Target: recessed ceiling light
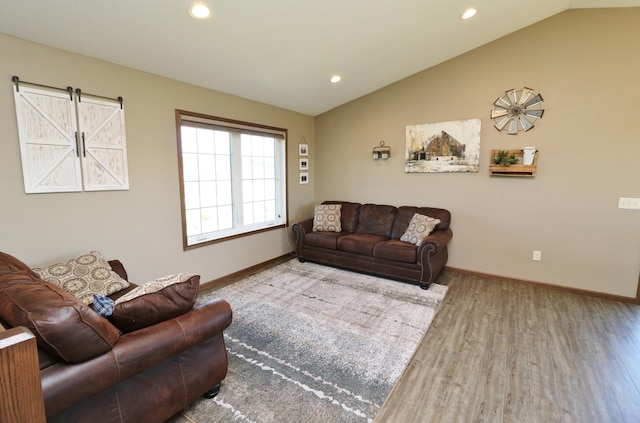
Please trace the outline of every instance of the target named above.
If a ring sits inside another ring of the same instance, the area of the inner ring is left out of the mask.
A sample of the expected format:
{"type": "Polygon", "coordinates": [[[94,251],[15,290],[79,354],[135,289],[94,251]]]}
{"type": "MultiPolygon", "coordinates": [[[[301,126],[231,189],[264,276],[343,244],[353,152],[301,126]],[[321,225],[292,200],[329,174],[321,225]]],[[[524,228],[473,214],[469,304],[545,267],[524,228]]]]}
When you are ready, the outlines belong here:
{"type": "Polygon", "coordinates": [[[203,19],[207,18],[211,16],[211,12],[209,8],[206,4],[202,3],[196,3],[190,7],[189,10],[189,14],[193,17],[197,19],[203,19]]]}
{"type": "Polygon", "coordinates": [[[469,19],[476,15],[477,11],[477,9],[472,8],[468,8],[462,15],[461,17],[464,21],[465,20],[469,19]]]}
{"type": "Polygon", "coordinates": [[[330,78],[330,82],[335,84],[341,81],[341,77],[339,75],[335,75],[330,78]]]}

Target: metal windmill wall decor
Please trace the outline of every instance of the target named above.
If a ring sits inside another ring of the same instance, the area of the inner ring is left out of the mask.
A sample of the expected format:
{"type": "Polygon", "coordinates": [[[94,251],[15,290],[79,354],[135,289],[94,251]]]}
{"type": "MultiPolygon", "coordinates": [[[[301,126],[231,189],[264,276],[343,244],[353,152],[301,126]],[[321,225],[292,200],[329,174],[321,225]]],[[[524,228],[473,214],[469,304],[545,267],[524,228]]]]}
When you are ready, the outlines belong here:
{"type": "Polygon", "coordinates": [[[491,113],[491,117],[494,121],[494,126],[498,131],[506,130],[509,135],[516,135],[521,130],[525,132],[533,128],[535,120],[542,118],[544,111],[541,107],[543,100],[541,94],[535,94],[533,89],[525,87],[521,90],[512,89],[505,91],[505,95],[497,99],[493,104],[495,106],[491,113]]]}

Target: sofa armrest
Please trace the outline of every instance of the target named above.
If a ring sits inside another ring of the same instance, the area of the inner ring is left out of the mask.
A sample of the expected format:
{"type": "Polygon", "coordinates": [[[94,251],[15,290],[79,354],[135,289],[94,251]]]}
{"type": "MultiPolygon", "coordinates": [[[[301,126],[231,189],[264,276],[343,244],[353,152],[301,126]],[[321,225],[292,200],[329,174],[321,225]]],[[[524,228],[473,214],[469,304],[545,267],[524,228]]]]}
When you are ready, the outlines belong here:
{"type": "Polygon", "coordinates": [[[304,239],[306,234],[312,232],[313,228],[313,218],[309,218],[301,221],[296,222],[292,225],[292,229],[296,235],[295,250],[297,256],[300,257],[301,255],[301,250],[304,243],[304,239]]]}
{"type": "Polygon", "coordinates": [[[229,303],[221,299],[215,299],[198,306],[178,317],[121,336],[113,349],[99,356],[81,363],[73,364],[61,362],[40,371],[47,415],[51,416],[62,412],[83,399],[97,394],[186,350],[218,335],[231,324],[232,312],[229,303]]]}
{"type": "Polygon", "coordinates": [[[452,233],[452,229],[448,228],[443,230],[437,230],[430,234],[422,243],[418,250],[418,256],[419,260],[424,255],[425,249],[428,250],[430,254],[437,254],[441,250],[446,247],[453,234],[452,233]]]}

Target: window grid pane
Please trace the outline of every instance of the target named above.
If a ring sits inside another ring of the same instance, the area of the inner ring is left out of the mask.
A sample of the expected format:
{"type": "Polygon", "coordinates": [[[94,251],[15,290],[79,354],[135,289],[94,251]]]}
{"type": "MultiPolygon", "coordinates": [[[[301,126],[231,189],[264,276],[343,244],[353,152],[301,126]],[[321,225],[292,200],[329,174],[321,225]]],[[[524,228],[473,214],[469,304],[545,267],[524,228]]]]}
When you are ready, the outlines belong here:
{"type": "Polygon", "coordinates": [[[284,173],[284,138],[232,130],[227,131],[219,129],[221,125],[198,123],[191,126],[183,121],[180,132],[181,138],[180,143],[182,155],[181,170],[184,197],[185,235],[193,238],[186,241],[185,246],[197,244],[207,240],[255,230],[261,225],[265,227],[284,223],[284,209],[278,212],[278,204],[285,204],[285,198],[278,199],[287,191],[284,185],[285,178],[278,177],[279,167],[284,173]],[[234,207],[234,197],[239,203],[234,207]],[[234,151],[241,154],[234,157],[234,151]]]}
{"type": "Polygon", "coordinates": [[[270,221],[275,218],[275,212],[267,212],[268,208],[265,203],[265,199],[271,200],[275,198],[276,187],[275,172],[276,167],[275,156],[275,140],[271,137],[247,134],[243,134],[241,138],[243,181],[243,224],[252,224],[270,221]]]}

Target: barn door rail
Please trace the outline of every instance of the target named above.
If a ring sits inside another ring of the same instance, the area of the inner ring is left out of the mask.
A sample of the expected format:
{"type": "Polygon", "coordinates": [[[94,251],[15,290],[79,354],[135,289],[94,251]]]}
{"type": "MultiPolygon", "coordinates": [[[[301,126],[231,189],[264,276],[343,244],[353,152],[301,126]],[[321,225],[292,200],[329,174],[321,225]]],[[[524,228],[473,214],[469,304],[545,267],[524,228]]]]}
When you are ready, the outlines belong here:
{"type": "MultiPolygon", "coordinates": [[[[121,96],[114,98],[106,97],[99,95],[94,94],[84,93],[85,96],[89,96],[106,100],[117,101],[120,103],[120,107],[122,110],[123,106],[123,97],[121,96]]],[[[82,101],[82,94],[83,94],[80,88],[77,88],[75,91],[78,99],[78,103],[82,101]]]]}
{"type": "Polygon", "coordinates": [[[19,92],[19,83],[50,89],[58,90],[63,91],[68,91],[71,101],[73,101],[73,89],[70,85],[65,88],[62,88],[31,82],[20,80],[20,78],[16,75],[12,76],[12,80],[15,84],[16,92],[19,92]]]}

